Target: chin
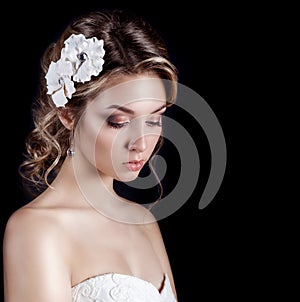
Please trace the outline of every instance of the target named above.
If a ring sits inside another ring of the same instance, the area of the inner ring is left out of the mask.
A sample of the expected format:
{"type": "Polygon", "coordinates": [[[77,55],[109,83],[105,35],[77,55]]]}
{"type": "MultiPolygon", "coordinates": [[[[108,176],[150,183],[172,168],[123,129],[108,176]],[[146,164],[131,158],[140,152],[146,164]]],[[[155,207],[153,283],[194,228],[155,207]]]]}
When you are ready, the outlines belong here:
{"type": "Polygon", "coordinates": [[[129,182],[133,181],[137,178],[139,174],[137,173],[129,173],[131,174],[123,175],[118,175],[118,177],[114,178],[118,181],[123,182],[129,182]]]}

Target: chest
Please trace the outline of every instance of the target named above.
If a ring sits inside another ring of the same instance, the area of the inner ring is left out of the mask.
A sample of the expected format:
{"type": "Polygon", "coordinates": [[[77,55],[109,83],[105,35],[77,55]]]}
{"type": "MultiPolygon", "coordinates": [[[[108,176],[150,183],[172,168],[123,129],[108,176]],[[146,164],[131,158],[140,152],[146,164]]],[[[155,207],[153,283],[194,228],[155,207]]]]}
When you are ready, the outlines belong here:
{"type": "Polygon", "coordinates": [[[161,274],[161,268],[157,255],[149,237],[145,231],[143,226],[137,225],[132,225],[108,223],[103,225],[89,225],[78,229],[77,234],[73,234],[72,246],[71,251],[72,274],[75,283],[91,276],[114,272],[131,275],[152,276],[161,274]]]}

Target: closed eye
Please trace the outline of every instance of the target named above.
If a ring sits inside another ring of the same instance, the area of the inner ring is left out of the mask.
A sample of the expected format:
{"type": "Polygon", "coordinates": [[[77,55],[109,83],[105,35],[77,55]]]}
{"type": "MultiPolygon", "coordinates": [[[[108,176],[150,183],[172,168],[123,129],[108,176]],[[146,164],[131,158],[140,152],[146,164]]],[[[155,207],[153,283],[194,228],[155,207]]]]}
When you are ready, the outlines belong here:
{"type": "Polygon", "coordinates": [[[146,121],[146,124],[151,127],[156,127],[154,126],[162,127],[162,123],[159,119],[159,121],[146,121]]]}
{"type": "Polygon", "coordinates": [[[110,121],[111,120],[107,120],[107,122],[108,126],[115,129],[119,129],[127,125],[128,124],[130,123],[128,122],[118,123],[110,121]]]}
{"type": "MultiPolygon", "coordinates": [[[[109,127],[115,129],[120,129],[130,124],[131,122],[130,120],[126,119],[119,118],[116,116],[109,116],[111,117],[107,118],[106,122],[109,127]]],[[[161,116],[152,117],[145,121],[145,124],[150,127],[162,127],[162,116],[160,115],[161,116]]]]}

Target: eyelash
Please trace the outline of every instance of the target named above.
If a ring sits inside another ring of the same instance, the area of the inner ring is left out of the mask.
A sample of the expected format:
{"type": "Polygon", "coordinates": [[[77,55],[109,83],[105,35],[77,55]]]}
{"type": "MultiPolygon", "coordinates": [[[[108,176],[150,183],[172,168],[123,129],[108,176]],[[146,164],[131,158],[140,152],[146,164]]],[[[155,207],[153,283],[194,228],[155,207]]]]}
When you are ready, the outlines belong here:
{"type": "MultiPolygon", "coordinates": [[[[119,129],[127,125],[128,123],[129,125],[129,122],[121,123],[116,123],[109,120],[107,120],[107,122],[108,126],[115,129],[119,129]]],[[[161,121],[146,121],[146,124],[151,127],[162,127],[162,125],[161,121]]]]}
{"type": "Polygon", "coordinates": [[[128,122],[124,123],[115,123],[111,121],[107,120],[107,122],[108,126],[115,129],[119,129],[123,127],[127,124],[128,124],[128,122]]]}
{"type": "Polygon", "coordinates": [[[162,127],[162,122],[160,121],[146,121],[146,124],[151,127],[157,126],[158,127],[162,127]]]}

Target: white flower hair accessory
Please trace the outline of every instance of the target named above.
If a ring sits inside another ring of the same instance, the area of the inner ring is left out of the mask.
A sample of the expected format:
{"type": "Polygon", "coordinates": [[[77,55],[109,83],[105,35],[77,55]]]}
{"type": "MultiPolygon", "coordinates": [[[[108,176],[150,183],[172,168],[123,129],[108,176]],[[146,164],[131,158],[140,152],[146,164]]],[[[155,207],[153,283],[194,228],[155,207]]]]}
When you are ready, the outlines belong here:
{"type": "Polygon", "coordinates": [[[47,87],[48,91],[47,93],[51,95],[56,107],[60,107],[65,105],[75,92],[74,82],[79,82],[83,83],[90,80],[92,75],[97,76],[102,71],[104,62],[103,58],[105,53],[103,46],[103,40],[99,40],[95,37],[87,39],[82,33],[77,35],[73,34],[64,42],[65,46],[61,52],[61,58],[56,62],[51,62],[47,73],[45,77],[47,82],[47,87]]]}

